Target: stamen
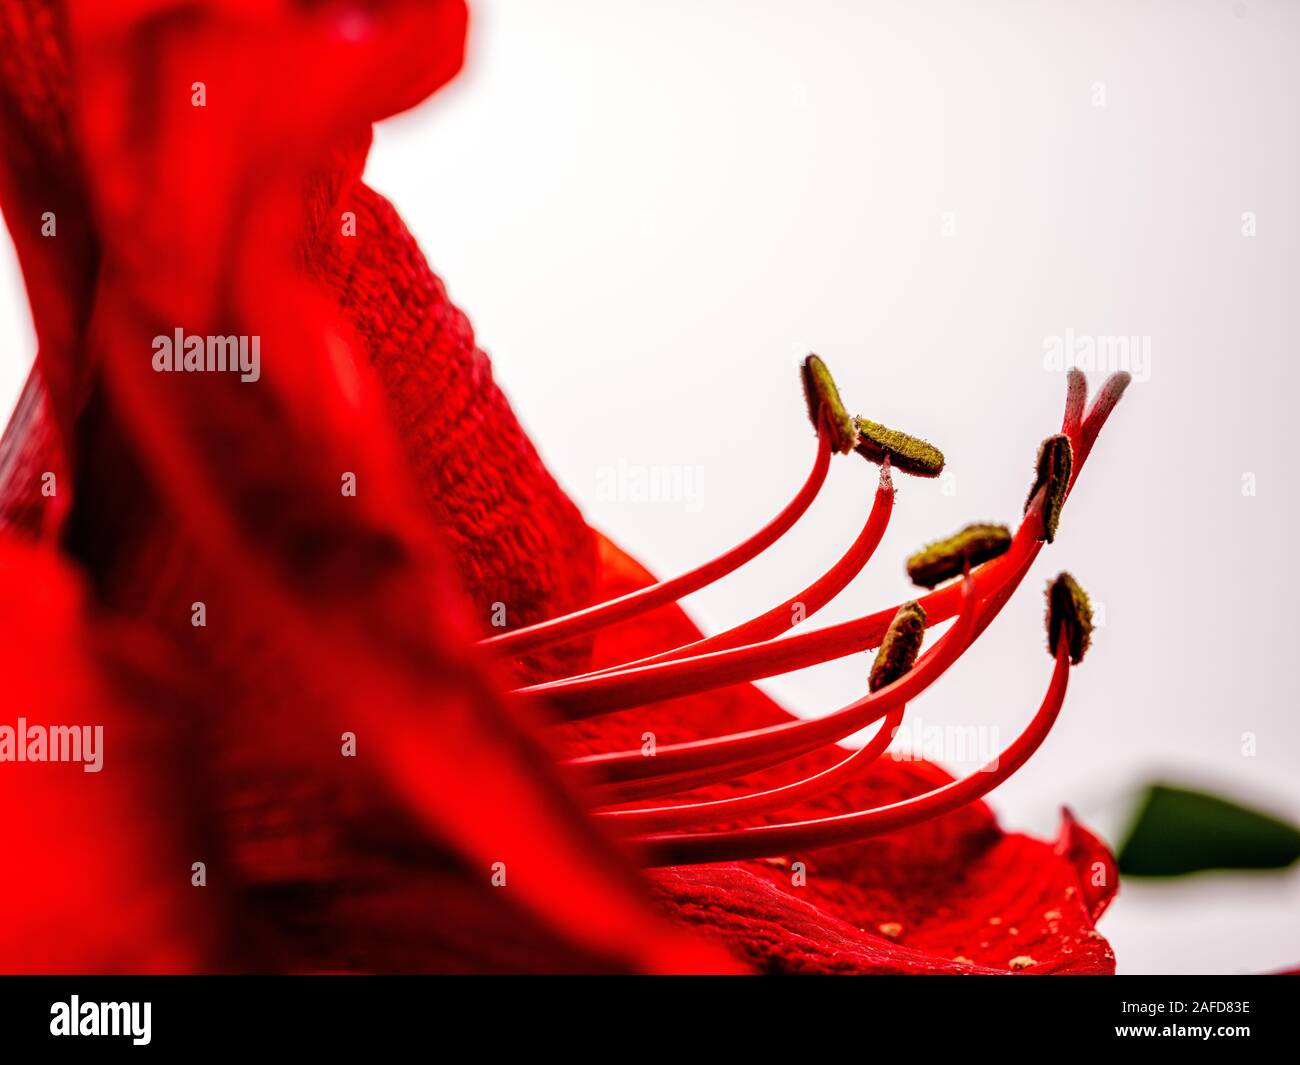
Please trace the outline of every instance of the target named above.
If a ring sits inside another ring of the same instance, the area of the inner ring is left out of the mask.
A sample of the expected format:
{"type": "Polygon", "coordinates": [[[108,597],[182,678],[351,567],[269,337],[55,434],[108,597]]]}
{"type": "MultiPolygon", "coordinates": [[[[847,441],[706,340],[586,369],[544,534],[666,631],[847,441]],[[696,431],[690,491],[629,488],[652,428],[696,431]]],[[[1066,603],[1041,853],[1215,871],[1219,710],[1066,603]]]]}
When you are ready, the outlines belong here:
{"type": "Polygon", "coordinates": [[[833,451],[843,454],[850,452],[857,445],[857,431],[852,418],[843,404],[834,380],[822,359],[813,353],[806,357],[801,367],[803,387],[810,419],[815,427],[827,426],[831,434],[831,444],[833,451]]]}
{"type": "Polygon", "coordinates": [[[1012,536],[1007,526],[990,524],[971,524],[952,536],[929,545],[909,558],[906,569],[913,583],[929,588],[953,577],[960,576],[965,568],[985,562],[1004,554],[1011,547],[1012,536]]]}
{"type": "Polygon", "coordinates": [[[805,589],[764,613],[746,622],[714,635],[645,658],[609,666],[581,675],[592,676],[679,659],[761,642],[788,631],[795,622],[797,609],[800,622],[811,617],[839,594],[861,571],[874,553],[890,520],[895,494],[886,458],[870,513],[857,538],[834,566],[805,589]]]}
{"type": "Polygon", "coordinates": [[[1028,511],[1039,491],[1044,491],[1044,511],[1043,532],[1046,543],[1053,542],[1070,482],[1072,462],[1072,446],[1066,434],[1056,434],[1046,438],[1040,446],[1036,466],[1036,477],[1025,503],[1024,511],[1028,511]]]}
{"type": "MultiPolygon", "coordinates": [[[[589,756],[566,763],[567,768],[588,771],[597,766],[606,780],[617,779],[615,783],[598,783],[599,776],[586,782],[605,804],[632,802],[715,784],[776,765],[807,753],[822,744],[807,744],[759,757],[741,758],[726,753],[736,749],[735,745],[746,743],[751,733],[739,733],[660,748],[655,766],[646,767],[647,760],[636,750],[589,756]],[[706,768],[683,772],[674,768],[673,758],[679,749],[718,748],[721,753],[708,759],[712,764],[706,768]]],[[[964,643],[967,648],[994,621],[1032,565],[1033,551],[1016,572],[994,593],[980,603],[973,631],[964,643]]],[[[939,643],[921,657],[919,666],[924,666],[940,649],[939,643]]],[[[965,591],[965,582],[952,588],[965,591]]],[[[769,731],[781,730],[787,726],[773,726],[769,731]]]]}
{"type": "MultiPolygon", "coordinates": [[[[758,814],[781,808],[825,792],[864,769],[887,749],[901,722],[906,707],[900,704],[886,714],[884,723],[870,742],[832,766],[810,777],[782,786],[732,798],[665,807],[607,812],[603,814],[643,831],[685,827],[690,824],[758,814]]],[[[900,608],[886,635],[870,675],[869,690],[874,692],[896,681],[913,668],[925,633],[925,615],[918,603],[910,602],[900,608]]]]}
{"type": "Polygon", "coordinates": [[[926,617],[924,609],[916,601],[909,601],[900,607],[883,639],[869,676],[869,690],[873,692],[891,683],[912,669],[920,650],[926,630],[926,617]]]}
{"type": "MultiPolygon", "coordinates": [[[[709,784],[784,761],[815,748],[799,747],[747,756],[745,745],[754,734],[739,733],[660,748],[660,756],[649,760],[636,750],[588,756],[563,763],[569,770],[582,773],[609,802],[629,802],[709,784]],[[686,753],[683,760],[677,761],[678,752],[686,753]]],[[[982,601],[972,639],[981,634],[1009,599],[1033,563],[1041,546],[1041,498],[1025,517],[1008,554],[980,568],[974,578],[983,593],[985,580],[994,590],[982,601]]],[[[705,682],[675,694],[688,694],[770,673],[751,669],[748,677],[743,675],[764,647],[742,647],[728,653],[674,663],[689,668],[692,663],[703,663],[710,673],[705,682]]],[[[957,593],[961,593],[966,604],[970,580],[929,593],[921,600],[931,625],[952,616],[958,606],[957,593]]],[[[862,640],[870,632],[882,632],[889,612],[882,612],[803,637],[830,642],[848,636],[862,640]]],[[[1105,386],[1108,397],[1095,403],[1088,427],[1093,441],[1123,390],[1126,375],[1115,375],[1105,386]]],[[[1091,449],[1076,447],[1076,461],[1071,488],[1091,449]]],[[[922,665],[942,646],[942,641],[922,658],[922,665]]],[[[787,646],[801,638],[793,637],[776,642],[787,646]]],[[[1065,424],[1069,425],[1071,400],[1067,401],[1065,424]]],[[[788,725],[774,727],[776,732],[786,731],[788,725]]],[[[633,677],[638,671],[628,670],[624,677],[633,677]]],[[[671,694],[662,691],[657,697],[666,698],[671,694]]]]}
{"type": "Polygon", "coordinates": [[[605,626],[628,619],[688,595],[729,574],[764,551],[783,535],[803,515],[819,492],[827,476],[830,456],[830,430],[823,424],[812,470],[800,491],[774,519],[747,540],[716,558],[680,576],[639,589],[614,599],[480,641],[481,645],[515,658],[562,641],[585,635],[605,626]]]}
{"type": "Polygon", "coordinates": [[[1059,714],[1065,696],[1070,668],[1068,653],[1063,645],[1058,651],[1050,685],[1039,710],[1025,731],[998,757],[973,774],[916,797],[877,808],[805,821],[763,825],[728,831],[656,835],[633,841],[640,844],[645,866],[700,864],[766,857],[859,841],[929,820],[981,798],[1017,771],[1041,745],[1059,714]]]}
{"type": "MultiPolygon", "coordinates": [[[[816,630],[771,641],[658,664],[566,680],[545,682],[516,690],[518,697],[545,701],[567,719],[575,720],[797,670],[878,646],[898,607],[816,630]]],[[[974,572],[979,595],[987,595],[1016,571],[1019,560],[1036,545],[1042,523],[1035,508],[1020,526],[1011,552],[974,572]]],[[[954,585],[922,598],[930,624],[951,617],[959,605],[960,586],[954,585]]]]}
{"type": "Polygon", "coordinates": [[[622,810],[597,811],[595,816],[607,818],[620,827],[645,832],[759,815],[790,806],[831,790],[864,770],[887,750],[903,718],[905,706],[901,705],[888,712],[880,728],[868,743],[832,766],[812,776],[778,787],[736,797],[671,806],[622,810]]]}
{"type": "Polygon", "coordinates": [[[1089,596],[1069,573],[1063,572],[1046,586],[1048,650],[1055,655],[1063,638],[1073,664],[1079,665],[1089,647],[1093,625],[1093,617],[1089,596]]]}
{"type": "MultiPolygon", "coordinates": [[[[795,670],[877,646],[898,607],[807,633],[788,636],[778,640],[604,674],[534,685],[516,691],[521,698],[543,701],[569,719],[579,719],[795,670]]],[[[974,574],[980,598],[989,595],[1010,579],[1013,589],[1041,545],[1041,503],[1026,514],[1007,554],[979,567],[974,574]]],[[[931,625],[953,616],[959,605],[960,587],[954,584],[925,595],[920,601],[931,625]]],[[[1095,407],[1096,432],[1115,403],[1095,407]]],[[[1076,449],[1075,478],[1087,455],[1076,449]]],[[[1084,428],[1094,421],[1090,414],[1084,428]]]]}
{"type": "Polygon", "coordinates": [[[944,468],[945,460],[941,451],[925,440],[891,429],[862,417],[856,417],[855,424],[858,434],[857,452],[871,461],[878,463],[890,460],[896,468],[908,473],[927,478],[937,477],[944,468]]]}
{"type": "Polygon", "coordinates": [[[955,624],[922,656],[913,670],[884,687],[822,718],[784,722],[780,724],[714,738],[660,746],[653,758],[644,757],[638,750],[591,755],[569,761],[565,764],[584,773],[592,783],[620,782],[650,776],[666,776],[779,754],[778,762],[839,740],[878,720],[886,711],[913,698],[941,676],[964,651],[975,628],[978,615],[977,578],[968,576],[962,583],[962,609],[955,624]]]}

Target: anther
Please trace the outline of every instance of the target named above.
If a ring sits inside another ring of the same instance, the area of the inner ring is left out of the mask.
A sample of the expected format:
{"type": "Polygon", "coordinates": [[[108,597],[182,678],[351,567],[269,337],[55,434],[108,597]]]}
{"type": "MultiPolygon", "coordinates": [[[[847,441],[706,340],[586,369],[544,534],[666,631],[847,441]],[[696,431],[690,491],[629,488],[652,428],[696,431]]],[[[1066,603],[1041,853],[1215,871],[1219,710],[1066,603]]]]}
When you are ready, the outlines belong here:
{"type": "Polygon", "coordinates": [[[861,417],[854,418],[858,435],[857,452],[873,462],[881,463],[887,459],[891,461],[894,468],[917,476],[930,478],[937,477],[944,468],[945,460],[941,451],[927,441],[887,427],[861,417]]]}
{"type": "Polygon", "coordinates": [[[900,606],[883,639],[874,661],[869,677],[869,690],[873,692],[893,682],[911,670],[919,653],[926,631],[926,613],[917,601],[910,601],[900,606]]]}
{"type": "Polygon", "coordinates": [[[968,566],[973,567],[1003,554],[1010,548],[1012,541],[1010,530],[1003,525],[981,523],[969,525],[951,537],[932,543],[912,556],[907,563],[907,572],[913,583],[932,589],[941,582],[961,575],[968,566]]]}
{"type": "Polygon", "coordinates": [[[822,359],[813,353],[806,357],[801,367],[803,387],[810,419],[816,429],[823,421],[830,433],[832,450],[842,454],[850,452],[858,442],[857,430],[840,397],[836,384],[822,359]]]}
{"type": "Polygon", "coordinates": [[[1048,649],[1055,656],[1062,637],[1066,640],[1072,664],[1077,664],[1081,662],[1089,646],[1093,625],[1093,617],[1089,596],[1069,573],[1063,572],[1046,586],[1048,649]]]}
{"type": "Polygon", "coordinates": [[[1040,446],[1036,466],[1036,476],[1025,504],[1024,513],[1028,512],[1037,493],[1045,488],[1043,511],[1043,539],[1049,543],[1053,542],[1059,522],[1060,515],[1070,484],[1073,461],[1073,452],[1069,437],[1064,434],[1056,434],[1046,438],[1040,446]]]}

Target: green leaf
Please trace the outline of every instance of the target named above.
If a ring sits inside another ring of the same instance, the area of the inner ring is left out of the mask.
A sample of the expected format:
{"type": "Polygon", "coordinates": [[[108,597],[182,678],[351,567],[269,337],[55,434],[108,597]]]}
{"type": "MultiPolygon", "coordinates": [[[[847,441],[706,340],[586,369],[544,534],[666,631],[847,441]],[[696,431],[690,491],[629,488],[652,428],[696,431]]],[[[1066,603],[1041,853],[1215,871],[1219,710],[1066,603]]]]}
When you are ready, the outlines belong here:
{"type": "Polygon", "coordinates": [[[1300,829],[1286,821],[1217,796],[1158,782],[1148,786],[1117,860],[1121,874],[1133,876],[1175,876],[1213,869],[1256,870],[1285,868],[1300,859],[1300,829]]]}

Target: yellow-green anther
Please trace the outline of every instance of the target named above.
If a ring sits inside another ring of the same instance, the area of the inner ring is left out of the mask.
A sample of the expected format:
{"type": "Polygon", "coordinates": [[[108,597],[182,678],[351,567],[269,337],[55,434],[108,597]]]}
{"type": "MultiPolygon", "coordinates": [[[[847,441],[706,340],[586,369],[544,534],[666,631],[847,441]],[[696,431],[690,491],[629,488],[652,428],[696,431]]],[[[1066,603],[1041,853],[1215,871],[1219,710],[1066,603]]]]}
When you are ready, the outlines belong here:
{"type": "Polygon", "coordinates": [[[869,678],[869,690],[873,692],[894,682],[911,670],[918,656],[924,637],[926,625],[926,613],[919,603],[911,601],[900,606],[883,639],[872,666],[869,678]]]}
{"type": "Polygon", "coordinates": [[[887,427],[857,416],[854,420],[858,435],[857,451],[872,462],[881,463],[887,456],[894,468],[921,477],[937,477],[943,470],[945,462],[942,452],[927,441],[887,427]]]}
{"type": "Polygon", "coordinates": [[[1012,541],[1010,530],[1004,525],[990,524],[971,524],[952,536],[929,545],[909,558],[906,571],[913,582],[924,587],[933,588],[942,581],[961,575],[968,564],[973,567],[1003,554],[1009,549],[1012,541]]]}
{"type": "Polygon", "coordinates": [[[857,445],[857,430],[841,399],[834,381],[824,362],[816,354],[809,354],[801,367],[803,386],[810,419],[816,429],[820,427],[820,420],[824,417],[829,432],[832,449],[840,454],[847,454],[857,445]]]}
{"type": "Polygon", "coordinates": [[[1093,625],[1093,615],[1088,595],[1069,573],[1063,572],[1048,584],[1046,594],[1048,647],[1051,654],[1055,657],[1060,639],[1065,638],[1072,663],[1077,664],[1082,660],[1089,646],[1093,625]]]}
{"type": "Polygon", "coordinates": [[[1024,508],[1026,514],[1039,490],[1046,486],[1043,509],[1043,539],[1049,543],[1053,542],[1070,481],[1073,455],[1069,438],[1064,434],[1056,434],[1045,439],[1040,446],[1037,460],[1035,480],[1031,488],[1024,508]]]}

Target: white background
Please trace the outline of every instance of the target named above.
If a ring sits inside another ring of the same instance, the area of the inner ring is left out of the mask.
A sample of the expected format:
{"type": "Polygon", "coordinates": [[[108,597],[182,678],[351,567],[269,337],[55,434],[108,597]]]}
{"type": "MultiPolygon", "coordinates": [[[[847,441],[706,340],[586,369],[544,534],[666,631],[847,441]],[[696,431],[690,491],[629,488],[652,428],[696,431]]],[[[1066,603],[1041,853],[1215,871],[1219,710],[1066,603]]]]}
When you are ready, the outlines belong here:
{"type": "MultiPolygon", "coordinates": [[[[425,107],[380,127],[367,178],[394,200],[493,357],[497,375],[551,466],[591,519],[661,574],[675,573],[738,542],[779,509],[804,479],[813,445],[798,389],[796,358],[811,349],[825,356],[853,410],[931,439],[947,452],[953,495],[938,482],[901,480],[894,520],[873,566],[813,623],[844,619],[911,595],[901,562],[914,548],[971,520],[1016,520],[1040,437],[1058,429],[1065,381],[1043,367],[1045,338],[1066,333],[1150,337],[1150,379],[1130,388],[1066,509],[1061,534],[996,626],[913,711],[928,725],[977,725],[1009,741],[1037,707],[1051,666],[1043,647],[1041,585],[1068,567],[1106,610],[1092,655],[1075,673],[1063,718],[1035,759],[991,798],[1007,826],[1050,834],[1062,802],[1115,839],[1130,788],[1153,776],[1211,787],[1300,820],[1292,591],[1296,510],[1291,446],[1297,376],[1300,150],[1300,4],[1282,3],[901,4],[759,0],[478,0],[466,72],[425,107]],[[656,504],[608,494],[606,477],[619,467],[698,470],[698,495],[656,504]],[[1256,215],[1257,236],[1242,236],[1243,212],[1256,215]],[[1244,733],[1254,734],[1258,754],[1242,756],[1244,733]]],[[[1206,876],[1168,886],[1128,882],[1103,926],[1126,972],[1257,971],[1300,964],[1300,875],[1206,876]]],[[[839,555],[864,519],[876,478],[854,457],[837,460],[822,499],[773,552],[687,603],[706,629],[729,625],[794,593],[839,555]]],[[[862,656],[765,682],[767,689],[802,715],[827,711],[861,694],[870,660],[862,656]]],[[[0,405],[11,403],[33,348],[8,248],[0,269],[0,405]]]]}

